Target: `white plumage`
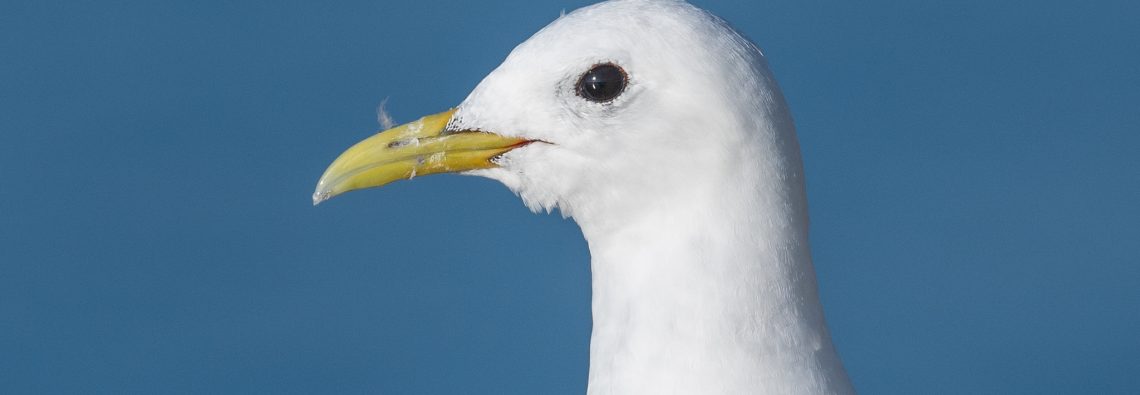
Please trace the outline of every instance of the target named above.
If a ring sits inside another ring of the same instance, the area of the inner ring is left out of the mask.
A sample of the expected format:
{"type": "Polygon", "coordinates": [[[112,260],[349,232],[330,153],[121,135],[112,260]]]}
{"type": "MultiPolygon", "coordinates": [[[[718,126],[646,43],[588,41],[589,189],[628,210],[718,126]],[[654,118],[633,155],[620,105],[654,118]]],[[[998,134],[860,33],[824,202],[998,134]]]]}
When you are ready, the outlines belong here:
{"type": "Polygon", "coordinates": [[[464,100],[455,117],[458,126],[550,142],[508,152],[500,161],[503,167],[475,172],[505,183],[534,210],[558,208],[579,224],[589,244],[592,259],[594,328],[591,341],[589,385],[590,394],[667,394],[850,393],[854,392],[830,340],[818,298],[808,242],[808,216],[799,148],[787,106],[760,50],[721,20],[682,1],[611,1],[579,10],[562,17],[522,44],[464,100]],[[619,64],[629,73],[630,86],[613,103],[599,104],[576,98],[573,85],[584,70],[603,61],[619,64]]]}
{"type": "Polygon", "coordinates": [[[522,44],[468,96],[451,117],[441,114],[362,142],[342,156],[323,177],[314,198],[318,202],[343,191],[382,184],[423,168],[437,172],[462,170],[501,181],[536,211],[558,209],[579,224],[590,247],[593,288],[593,320],[588,391],[592,394],[836,394],[854,393],[828,333],[818,296],[808,241],[808,217],[800,152],[789,110],[760,50],[718,18],[681,1],[616,0],[584,8],[561,17],[522,44]],[[584,72],[607,62],[618,66],[628,74],[628,85],[616,99],[603,103],[585,99],[576,87],[584,72]],[[423,156],[427,146],[451,147],[477,139],[481,155],[497,155],[497,165],[457,158],[463,153],[455,150],[423,156]],[[450,163],[465,163],[462,169],[448,167],[450,163]],[[462,135],[465,130],[490,132],[462,135]],[[437,119],[450,119],[444,129],[437,119]]]}

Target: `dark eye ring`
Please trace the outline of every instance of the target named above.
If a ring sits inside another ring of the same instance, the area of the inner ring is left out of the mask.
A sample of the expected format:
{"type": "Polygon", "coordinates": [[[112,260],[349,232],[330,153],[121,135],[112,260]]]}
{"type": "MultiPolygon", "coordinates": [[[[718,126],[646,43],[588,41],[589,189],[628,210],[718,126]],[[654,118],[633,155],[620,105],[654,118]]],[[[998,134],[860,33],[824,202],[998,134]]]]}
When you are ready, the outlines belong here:
{"type": "Polygon", "coordinates": [[[600,103],[604,103],[611,102],[623,92],[628,83],[628,77],[625,71],[620,67],[611,63],[602,63],[594,66],[581,76],[576,86],[577,95],[589,101],[600,103]]]}

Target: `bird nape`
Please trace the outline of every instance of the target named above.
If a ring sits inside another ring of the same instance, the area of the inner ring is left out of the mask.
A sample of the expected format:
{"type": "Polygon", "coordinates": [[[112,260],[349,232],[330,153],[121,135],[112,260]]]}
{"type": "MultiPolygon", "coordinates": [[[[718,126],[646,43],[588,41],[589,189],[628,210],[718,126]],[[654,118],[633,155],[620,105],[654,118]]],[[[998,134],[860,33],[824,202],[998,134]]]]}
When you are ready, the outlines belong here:
{"type": "Polygon", "coordinates": [[[501,181],[535,211],[558,209],[578,223],[589,245],[591,257],[593,313],[588,389],[591,394],[759,394],[854,393],[830,338],[820,304],[808,240],[808,216],[800,152],[789,110],[760,50],[717,17],[681,1],[615,0],[580,9],[561,17],[521,44],[458,107],[377,134],[350,148],[334,161],[316,185],[315,204],[347,191],[378,186],[417,175],[451,172],[479,175],[501,181]]]}

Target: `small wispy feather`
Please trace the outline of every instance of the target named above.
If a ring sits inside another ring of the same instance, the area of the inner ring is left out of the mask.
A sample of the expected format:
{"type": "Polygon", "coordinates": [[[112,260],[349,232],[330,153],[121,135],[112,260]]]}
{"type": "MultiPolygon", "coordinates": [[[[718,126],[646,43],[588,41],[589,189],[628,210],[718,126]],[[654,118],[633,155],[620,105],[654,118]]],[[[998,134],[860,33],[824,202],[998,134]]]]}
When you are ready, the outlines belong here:
{"type": "Polygon", "coordinates": [[[387,130],[392,128],[396,125],[393,119],[388,111],[387,112],[386,105],[389,98],[385,97],[377,107],[377,120],[383,130],[387,130]]]}

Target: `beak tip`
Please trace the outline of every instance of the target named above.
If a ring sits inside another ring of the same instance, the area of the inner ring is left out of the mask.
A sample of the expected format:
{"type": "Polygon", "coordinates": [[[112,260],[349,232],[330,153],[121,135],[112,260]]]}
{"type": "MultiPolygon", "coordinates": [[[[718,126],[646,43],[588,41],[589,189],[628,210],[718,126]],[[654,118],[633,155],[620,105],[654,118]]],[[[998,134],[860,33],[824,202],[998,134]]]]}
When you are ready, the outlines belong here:
{"type": "Polygon", "coordinates": [[[312,197],[313,206],[316,206],[332,197],[330,191],[323,187],[323,183],[319,183],[317,188],[312,197]]]}

